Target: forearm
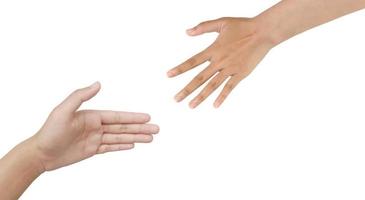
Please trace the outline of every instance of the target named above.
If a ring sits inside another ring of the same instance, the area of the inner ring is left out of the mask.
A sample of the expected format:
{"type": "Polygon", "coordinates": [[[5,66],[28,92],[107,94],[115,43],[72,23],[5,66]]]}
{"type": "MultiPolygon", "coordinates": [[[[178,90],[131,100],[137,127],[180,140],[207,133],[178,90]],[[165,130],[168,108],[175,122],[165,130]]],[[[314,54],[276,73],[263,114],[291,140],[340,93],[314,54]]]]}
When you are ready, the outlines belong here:
{"type": "Polygon", "coordinates": [[[43,173],[43,168],[37,156],[37,152],[33,143],[33,139],[32,138],[25,141],[18,145],[0,160],[0,200],[9,200],[18,199],[21,195],[26,189],[39,175],[43,173]]]}
{"type": "Polygon", "coordinates": [[[257,16],[256,18],[262,25],[263,29],[269,33],[273,43],[278,44],[296,35],[312,28],[358,10],[365,8],[365,0],[284,0],[257,16]]]}

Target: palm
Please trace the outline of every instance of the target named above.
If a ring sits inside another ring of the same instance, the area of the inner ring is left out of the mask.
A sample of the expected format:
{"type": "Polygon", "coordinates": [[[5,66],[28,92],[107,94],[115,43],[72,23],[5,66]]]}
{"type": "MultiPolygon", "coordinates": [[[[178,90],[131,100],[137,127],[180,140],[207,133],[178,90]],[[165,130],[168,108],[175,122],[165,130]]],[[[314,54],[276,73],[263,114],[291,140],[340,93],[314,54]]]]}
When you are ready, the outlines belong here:
{"type": "Polygon", "coordinates": [[[65,134],[64,138],[65,137],[71,137],[73,141],[71,144],[66,145],[66,147],[73,147],[69,149],[73,153],[70,155],[75,155],[73,160],[75,161],[82,160],[91,156],[95,155],[102,142],[102,133],[103,135],[102,125],[100,117],[97,113],[90,111],[80,111],[76,113],[73,125],[69,127],[70,129],[69,134],[65,134]]]}
{"type": "MultiPolygon", "coordinates": [[[[64,166],[79,161],[92,156],[96,153],[101,143],[102,133],[102,126],[100,118],[98,115],[90,111],[80,111],[67,117],[58,117],[56,113],[53,112],[42,129],[48,131],[39,131],[44,134],[39,134],[39,145],[43,152],[48,152],[45,156],[47,160],[61,160],[64,166]]],[[[51,169],[63,166],[58,166],[58,162],[56,162],[56,166],[45,167],[51,169]]]]}
{"type": "Polygon", "coordinates": [[[101,87],[95,86],[78,90],[72,94],[52,112],[44,125],[36,136],[38,147],[45,170],[51,170],[75,163],[82,160],[90,157],[98,153],[103,153],[113,151],[127,150],[133,148],[135,142],[152,142],[152,134],[159,132],[157,125],[146,124],[150,118],[147,114],[110,111],[87,110],[77,111],[81,104],[95,95],[101,87]]]}

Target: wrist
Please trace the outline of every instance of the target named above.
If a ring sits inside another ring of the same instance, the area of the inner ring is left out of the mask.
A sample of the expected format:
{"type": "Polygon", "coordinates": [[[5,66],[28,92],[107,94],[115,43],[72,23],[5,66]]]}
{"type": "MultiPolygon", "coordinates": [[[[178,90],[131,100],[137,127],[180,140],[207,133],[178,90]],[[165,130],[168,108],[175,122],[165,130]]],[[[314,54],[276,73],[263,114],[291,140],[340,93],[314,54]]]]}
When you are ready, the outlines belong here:
{"type": "Polygon", "coordinates": [[[268,44],[272,47],[274,47],[278,45],[282,42],[286,40],[282,33],[281,34],[280,28],[275,21],[275,19],[267,17],[268,16],[263,15],[259,15],[253,18],[253,20],[257,27],[257,31],[261,38],[268,44]]]}
{"type": "Polygon", "coordinates": [[[26,157],[28,158],[30,167],[37,173],[40,175],[46,171],[42,161],[41,159],[41,155],[39,149],[37,145],[36,136],[32,136],[32,137],[23,142],[24,147],[23,147],[27,155],[26,157]]]}

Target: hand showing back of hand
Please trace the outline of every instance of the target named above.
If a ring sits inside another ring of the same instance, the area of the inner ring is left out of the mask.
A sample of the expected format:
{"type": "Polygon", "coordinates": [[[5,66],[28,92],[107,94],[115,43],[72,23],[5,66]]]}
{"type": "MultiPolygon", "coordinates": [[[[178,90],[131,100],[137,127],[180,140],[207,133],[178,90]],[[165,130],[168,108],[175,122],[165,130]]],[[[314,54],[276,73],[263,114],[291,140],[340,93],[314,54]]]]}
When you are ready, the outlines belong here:
{"type": "Polygon", "coordinates": [[[214,103],[214,107],[219,107],[231,92],[238,84],[243,79],[249,75],[274,45],[272,41],[265,32],[258,22],[253,18],[219,18],[219,19],[203,22],[191,29],[187,30],[187,34],[191,36],[195,36],[211,32],[217,32],[219,35],[213,44],[207,48],[171,70],[167,73],[169,77],[174,77],[190,70],[208,61],[210,65],[202,71],[189,83],[179,92],[175,96],[176,101],[180,102],[210,79],[209,83],[204,87],[201,91],[189,104],[191,108],[195,108],[223,83],[227,80],[226,84],[214,103]]]}

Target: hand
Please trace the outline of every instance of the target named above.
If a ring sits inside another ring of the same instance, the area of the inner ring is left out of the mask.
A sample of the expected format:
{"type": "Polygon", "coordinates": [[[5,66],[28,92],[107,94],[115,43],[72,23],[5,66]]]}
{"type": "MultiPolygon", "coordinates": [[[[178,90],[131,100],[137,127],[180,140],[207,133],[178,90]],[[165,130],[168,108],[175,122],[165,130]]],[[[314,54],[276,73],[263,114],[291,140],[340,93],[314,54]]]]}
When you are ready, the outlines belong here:
{"type": "Polygon", "coordinates": [[[211,78],[210,82],[206,86],[189,104],[191,108],[195,108],[203,101],[227,79],[228,81],[220,94],[214,103],[214,107],[219,107],[229,94],[237,85],[243,79],[251,73],[256,66],[263,58],[273,46],[273,44],[259,25],[254,19],[242,18],[222,18],[201,23],[195,27],[187,30],[187,34],[191,36],[195,36],[210,32],[218,32],[219,36],[213,44],[203,51],[192,57],[178,66],[172,69],[167,73],[169,77],[173,77],[179,75],[208,61],[211,63],[175,96],[177,102],[181,101],[211,78]]]}
{"type": "Polygon", "coordinates": [[[159,129],[158,125],[146,124],[150,119],[149,114],[111,111],[85,110],[77,111],[81,104],[95,96],[100,89],[100,83],[95,83],[89,87],[77,90],[68,97],[58,106],[53,111],[39,132],[32,138],[37,149],[39,157],[45,170],[53,170],[68,165],[72,164],[97,154],[114,151],[127,150],[133,148],[135,143],[146,143],[151,142],[153,138],[152,134],[158,133],[159,129]]]}

